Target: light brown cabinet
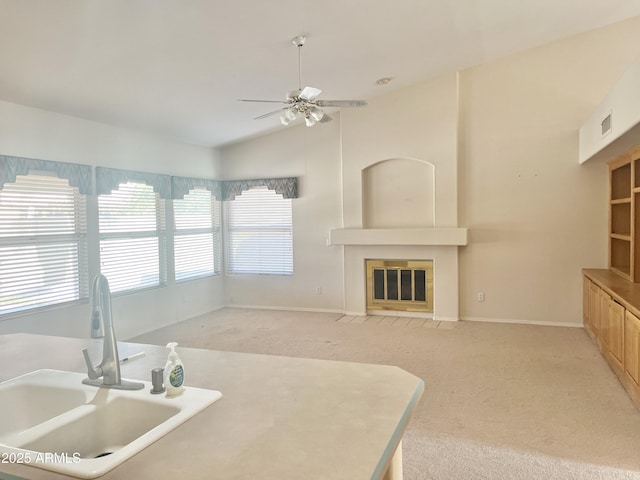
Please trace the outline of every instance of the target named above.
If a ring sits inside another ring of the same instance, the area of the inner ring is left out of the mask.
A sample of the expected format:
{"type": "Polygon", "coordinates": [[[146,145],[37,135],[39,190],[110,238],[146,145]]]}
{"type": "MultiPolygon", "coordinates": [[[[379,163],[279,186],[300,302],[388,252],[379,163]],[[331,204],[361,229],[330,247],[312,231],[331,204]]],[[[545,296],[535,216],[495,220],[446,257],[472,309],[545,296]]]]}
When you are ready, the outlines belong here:
{"type": "Polygon", "coordinates": [[[636,388],[640,386],[640,319],[635,315],[630,312],[626,312],[625,319],[625,344],[624,351],[625,349],[624,367],[625,373],[631,381],[635,384],[636,388]]]}
{"type": "Polygon", "coordinates": [[[609,297],[608,304],[607,332],[602,336],[606,338],[607,350],[609,354],[609,360],[616,364],[619,369],[622,369],[624,356],[624,329],[625,315],[626,311],[623,305],[622,305],[615,300],[609,297]]]}
{"type": "Polygon", "coordinates": [[[597,337],[599,331],[600,319],[600,309],[601,305],[600,298],[600,288],[596,284],[591,282],[589,290],[589,322],[587,326],[590,330],[593,337],[597,337]]]}
{"type": "Polygon", "coordinates": [[[609,192],[608,196],[609,218],[608,243],[608,270],[585,269],[583,283],[583,320],[586,331],[597,344],[601,352],[632,398],[637,407],[640,408],[640,144],[609,162],[609,192]]]}
{"type": "Polygon", "coordinates": [[[583,299],[583,315],[585,329],[597,345],[601,352],[628,392],[636,405],[640,410],[640,284],[634,284],[607,270],[584,270],[583,291],[586,298],[583,299]]]}

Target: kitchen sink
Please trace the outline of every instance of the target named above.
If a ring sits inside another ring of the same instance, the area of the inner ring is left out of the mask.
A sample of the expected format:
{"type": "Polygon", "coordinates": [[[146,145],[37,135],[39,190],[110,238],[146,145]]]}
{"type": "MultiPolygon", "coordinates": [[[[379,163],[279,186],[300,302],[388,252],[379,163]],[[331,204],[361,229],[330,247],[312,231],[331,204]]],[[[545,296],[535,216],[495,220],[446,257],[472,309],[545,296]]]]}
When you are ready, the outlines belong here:
{"type": "Polygon", "coordinates": [[[84,374],[51,370],[40,370],[0,383],[0,409],[3,413],[3,421],[0,425],[0,453],[6,458],[36,467],[82,478],[94,478],[102,475],[128,459],[222,397],[218,391],[187,387],[179,396],[151,395],[151,383],[144,381],[145,389],[135,391],[98,388],[83,384],[84,374]]]}

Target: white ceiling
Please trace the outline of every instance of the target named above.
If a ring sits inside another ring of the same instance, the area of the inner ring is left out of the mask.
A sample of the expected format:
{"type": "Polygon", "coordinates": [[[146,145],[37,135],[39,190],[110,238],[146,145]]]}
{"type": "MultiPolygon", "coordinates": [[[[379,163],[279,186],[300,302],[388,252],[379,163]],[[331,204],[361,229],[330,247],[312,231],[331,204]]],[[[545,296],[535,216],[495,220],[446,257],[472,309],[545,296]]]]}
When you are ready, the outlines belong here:
{"type": "Polygon", "coordinates": [[[272,105],[237,102],[237,98],[281,99],[298,84],[297,50],[289,40],[302,33],[309,37],[303,51],[303,84],[321,88],[323,99],[367,99],[405,86],[581,32],[640,15],[640,0],[540,0],[525,2],[505,0],[245,0],[0,0],[0,99],[116,125],[150,131],[193,144],[219,146],[280,127],[277,116],[257,121],[252,118],[272,110],[272,105]],[[385,87],[376,87],[375,80],[388,76],[395,80],[385,87]]]}

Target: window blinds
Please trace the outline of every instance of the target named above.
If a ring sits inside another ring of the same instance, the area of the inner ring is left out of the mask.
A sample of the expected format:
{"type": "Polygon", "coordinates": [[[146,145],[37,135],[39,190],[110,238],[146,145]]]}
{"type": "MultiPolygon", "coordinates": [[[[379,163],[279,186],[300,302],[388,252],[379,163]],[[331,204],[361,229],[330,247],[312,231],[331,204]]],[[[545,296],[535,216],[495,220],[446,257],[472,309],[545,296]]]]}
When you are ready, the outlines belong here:
{"type": "Polygon", "coordinates": [[[254,187],[236,196],[234,200],[226,202],[226,238],[226,261],[228,274],[264,274],[287,275],[293,274],[292,222],[292,201],[265,187],[254,187]]]}
{"type": "Polygon", "coordinates": [[[86,201],[84,196],[80,195],[77,188],[69,186],[69,181],[55,177],[42,175],[17,176],[15,183],[6,183],[0,193],[0,314],[72,301],[88,297],[88,263],[86,239],[86,201]]]}
{"type": "Polygon", "coordinates": [[[118,189],[107,195],[98,196],[100,243],[100,270],[107,278],[112,292],[118,292],[141,289],[161,285],[166,281],[166,270],[163,263],[164,255],[164,213],[163,202],[154,191],[153,187],[140,183],[127,182],[120,184],[118,189]]]}
{"type": "Polygon", "coordinates": [[[214,274],[220,272],[220,204],[207,189],[199,188],[190,191],[183,199],[174,199],[173,203],[175,227],[174,234],[175,277],[177,282],[214,274]]]}

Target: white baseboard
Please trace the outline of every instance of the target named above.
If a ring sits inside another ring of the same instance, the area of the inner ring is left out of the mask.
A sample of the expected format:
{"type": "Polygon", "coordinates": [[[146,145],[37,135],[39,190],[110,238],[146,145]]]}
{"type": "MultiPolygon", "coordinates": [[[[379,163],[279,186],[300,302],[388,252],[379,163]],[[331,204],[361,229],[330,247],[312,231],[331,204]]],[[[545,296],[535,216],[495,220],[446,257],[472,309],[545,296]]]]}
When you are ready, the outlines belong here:
{"type": "Polygon", "coordinates": [[[523,324],[532,325],[551,326],[562,327],[583,328],[583,323],[573,323],[553,322],[539,321],[533,320],[511,319],[483,318],[485,317],[461,317],[461,320],[475,322],[498,323],[523,324]]]}

